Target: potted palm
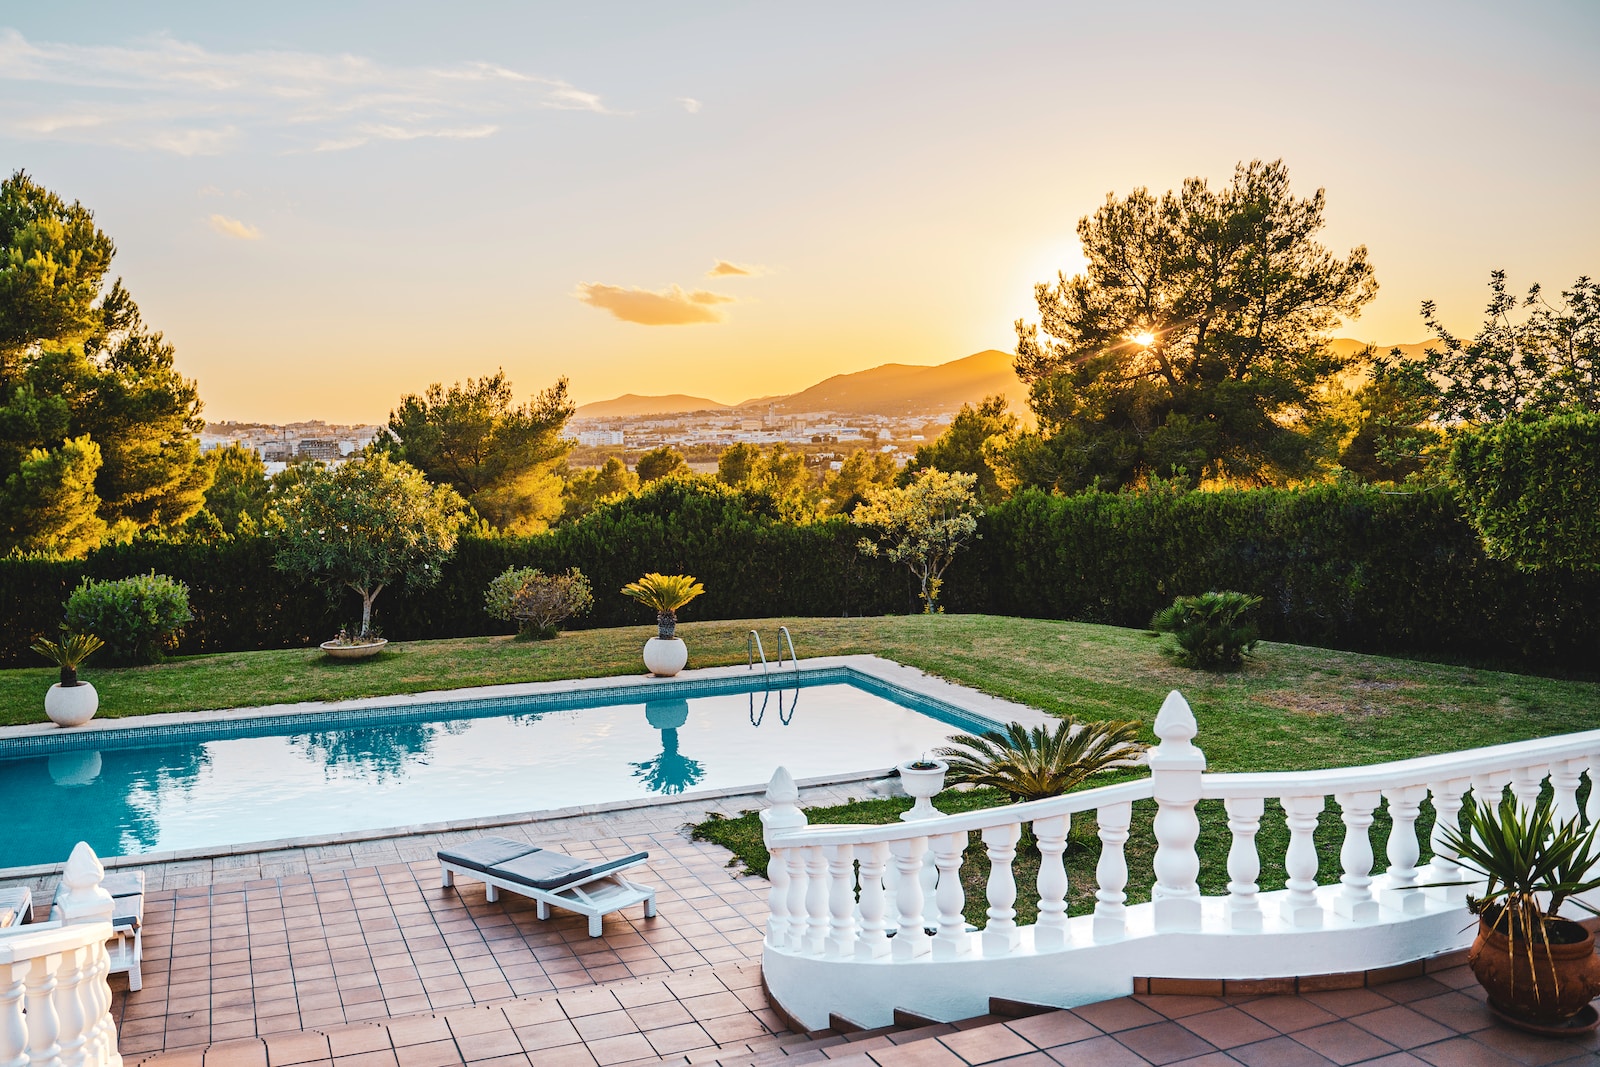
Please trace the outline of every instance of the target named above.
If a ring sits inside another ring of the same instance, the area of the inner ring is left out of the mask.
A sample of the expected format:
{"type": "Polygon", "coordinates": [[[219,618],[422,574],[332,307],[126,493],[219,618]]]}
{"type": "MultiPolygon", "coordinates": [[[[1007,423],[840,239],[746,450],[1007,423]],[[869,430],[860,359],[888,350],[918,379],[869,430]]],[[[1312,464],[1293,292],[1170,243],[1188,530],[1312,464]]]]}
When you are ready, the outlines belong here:
{"type": "Polygon", "coordinates": [[[1600,993],[1600,962],[1595,955],[1595,937],[1580,924],[1556,915],[1566,901],[1595,914],[1600,913],[1577,896],[1600,887],[1594,868],[1600,860],[1596,838],[1600,823],[1584,827],[1577,817],[1557,823],[1548,798],[1541,798],[1531,810],[1506,796],[1497,807],[1469,802],[1465,828],[1447,827],[1443,838],[1458,855],[1457,863],[1485,878],[1482,896],[1467,896],[1468,909],[1479,918],[1479,932],[1469,952],[1469,964],[1497,1014],[1513,1025],[1539,1033],[1571,1033],[1594,1029],[1600,1018],[1589,1002],[1600,993]]]}
{"type": "Polygon", "coordinates": [[[652,675],[669,678],[682,670],[687,661],[687,650],[682,640],[675,636],[676,612],[705,591],[703,585],[691,576],[650,573],[624,587],[620,592],[657,611],[658,635],[648,640],[644,648],[644,663],[652,675]]]}
{"type": "Polygon", "coordinates": [[[94,686],[77,678],[77,669],[88,656],[103,646],[104,642],[94,634],[80,633],[66,633],[58,643],[41,637],[30,647],[59,668],[60,680],[51,686],[45,697],[46,715],[60,727],[80,726],[91,720],[98,708],[98,696],[94,686]]]}

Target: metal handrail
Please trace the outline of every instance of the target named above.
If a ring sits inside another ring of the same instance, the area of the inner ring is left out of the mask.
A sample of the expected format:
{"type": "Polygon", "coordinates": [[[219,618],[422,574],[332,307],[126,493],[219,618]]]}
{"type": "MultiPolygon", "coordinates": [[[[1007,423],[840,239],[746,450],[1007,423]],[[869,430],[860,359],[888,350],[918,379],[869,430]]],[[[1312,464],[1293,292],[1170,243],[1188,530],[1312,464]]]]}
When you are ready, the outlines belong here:
{"type": "Polygon", "coordinates": [[[747,654],[749,662],[748,669],[753,669],[755,664],[755,656],[759,652],[762,666],[764,671],[769,671],[769,666],[759,634],[754,628],[748,631],[747,644],[747,654]]]}
{"type": "Polygon", "coordinates": [[[787,640],[790,660],[794,670],[798,670],[798,660],[791,633],[785,624],[779,628],[780,641],[778,646],[779,656],[778,667],[783,668],[783,642],[787,640]]]}

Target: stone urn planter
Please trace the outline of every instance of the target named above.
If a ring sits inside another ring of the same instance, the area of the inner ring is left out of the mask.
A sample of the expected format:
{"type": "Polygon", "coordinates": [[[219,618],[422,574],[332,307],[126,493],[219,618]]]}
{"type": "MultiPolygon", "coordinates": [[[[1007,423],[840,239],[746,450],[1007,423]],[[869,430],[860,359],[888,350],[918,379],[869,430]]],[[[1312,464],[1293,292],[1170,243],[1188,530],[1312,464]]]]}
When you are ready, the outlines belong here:
{"type": "Polygon", "coordinates": [[[650,638],[644,646],[643,657],[645,665],[652,675],[659,677],[671,677],[679,673],[687,663],[687,651],[685,643],[680,638],[662,638],[658,636],[650,638]]]}
{"type": "Polygon", "coordinates": [[[1506,935],[1481,918],[1478,935],[1469,951],[1469,966],[1487,994],[1491,1008],[1502,1018],[1516,1026],[1541,1033],[1574,1033],[1594,1029],[1600,1018],[1588,1004],[1600,993],[1600,959],[1595,956],[1595,937],[1575,921],[1546,918],[1546,926],[1554,943],[1530,943],[1519,937],[1514,947],[1506,935]]]}
{"type": "Polygon", "coordinates": [[[45,711],[50,720],[60,727],[74,727],[83,725],[92,719],[98,709],[98,695],[92,684],[80,681],[76,685],[66,686],[60,683],[52,684],[45,697],[45,711]]]}
{"type": "Polygon", "coordinates": [[[903,821],[915,821],[937,816],[941,813],[932,806],[931,799],[943,790],[948,764],[942,760],[908,761],[900,764],[897,769],[906,794],[914,799],[914,807],[900,816],[903,821]]]}
{"type": "Polygon", "coordinates": [[[350,660],[365,659],[377,655],[387,645],[388,640],[384,638],[377,638],[368,642],[356,644],[343,644],[336,641],[324,642],[319,646],[330,658],[350,660]]]}

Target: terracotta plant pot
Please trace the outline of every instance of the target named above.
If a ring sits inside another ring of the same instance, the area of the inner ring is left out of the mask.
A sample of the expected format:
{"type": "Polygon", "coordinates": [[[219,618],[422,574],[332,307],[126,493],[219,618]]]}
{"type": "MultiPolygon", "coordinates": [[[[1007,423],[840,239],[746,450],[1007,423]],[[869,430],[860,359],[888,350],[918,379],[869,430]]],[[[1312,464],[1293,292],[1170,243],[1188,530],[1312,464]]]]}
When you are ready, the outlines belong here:
{"type": "Polygon", "coordinates": [[[1519,938],[1514,950],[1507,937],[1481,918],[1479,932],[1469,952],[1469,965],[1487,994],[1491,1005],[1506,1017],[1545,1027],[1559,1025],[1573,1018],[1600,993],[1600,958],[1595,957],[1595,937],[1578,924],[1560,919],[1549,920],[1549,924],[1583,936],[1581,941],[1547,945],[1540,943],[1529,945],[1519,938]]]}

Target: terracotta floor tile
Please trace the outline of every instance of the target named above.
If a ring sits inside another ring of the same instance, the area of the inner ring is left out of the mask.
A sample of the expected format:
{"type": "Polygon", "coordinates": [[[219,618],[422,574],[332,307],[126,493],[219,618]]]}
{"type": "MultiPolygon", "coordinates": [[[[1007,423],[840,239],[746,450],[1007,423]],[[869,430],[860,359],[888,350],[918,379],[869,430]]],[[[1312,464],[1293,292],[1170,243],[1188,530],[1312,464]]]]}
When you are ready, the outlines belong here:
{"type": "MultiPolygon", "coordinates": [[[[654,1056],[654,1050],[643,1035],[635,1033],[585,1042],[585,1047],[599,1067],[609,1067],[632,1060],[643,1059],[654,1056]]],[[[541,1058],[541,1065],[546,1061],[541,1058]]]]}
{"type": "Polygon", "coordinates": [[[1341,1066],[1390,1054],[1399,1051],[1397,1047],[1348,1022],[1341,1020],[1335,1022],[1297,1032],[1294,1039],[1341,1066]]]}
{"type": "Polygon", "coordinates": [[[1228,1054],[1248,1067],[1328,1067],[1332,1061],[1288,1037],[1280,1037],[1230,1049],[1228,1054]]]}
{"type": "Polygon", "coordinates": [[[1148,1067],[1148,1062],[1107,1035],[1052,1048],[1047,1053],[1051,1059],[1065,1067],[1148,1067]]]}
{"type": "Polygon", "coordinates": [[[394,1049],[398,1067],[447,1067],[464,1062],[454,1041],[436,1041],[423,1044],[402,1046],[394,1049]]]}
{"type": "Polygon", "coordinates": [[[1354,1016],[1349,1021],[1401,1049],[1407,1049],[1453,1037],[1452,1031],[1439,1023],[1405,1006],[1397,1005],[1389,1008],[1354,1016]]]}
{"type": "Polygon", "coordinates": [[[1163,1017],[1146,1006],[1132,999],[1124,998],[1082,1006],[1073,1010],[1075,1014],[1100,1030],[1109,1033],[1163,1022],[1163,1017]]]}
{"type": "Polygon", "coordinates": [[[1268,1039],[1277,1036],[1277,1032],[1258,1019],[1233,1006],[1223,1008],[1184,1017],[1178,1022],[1185,1028],[1193,1032],[1217,1048],[1223,1050],[1268,1039]]]}
{"type": "MultiPolygon", "coordinates": [[[[1120,1031],[1115,1034],[1117,1041],[1154,1064],[1163,1065],[1215,1051],[1214,1046],[1175,1022],[1164,1021],[1153,1025],[1120,1031]]],[[[973,1032],[984,1035],[986,1030],[973,1032]]]]}
{"type": "Polygon", "coordinates": [[[1457,1037],[1412,1050],[1414,1055],[1435,1067],[1516,1067],[1520,1062],[1469,1037],[1457,1037]]]}
{"type": "Polygon", "coordinates": [[[1306,1000],[1292,996],[1268,996],[1240,1005],[1240,1009],[1282,1033],[1288,1033],[1336,1021],[1336,1015],[1306,1000]]]}

